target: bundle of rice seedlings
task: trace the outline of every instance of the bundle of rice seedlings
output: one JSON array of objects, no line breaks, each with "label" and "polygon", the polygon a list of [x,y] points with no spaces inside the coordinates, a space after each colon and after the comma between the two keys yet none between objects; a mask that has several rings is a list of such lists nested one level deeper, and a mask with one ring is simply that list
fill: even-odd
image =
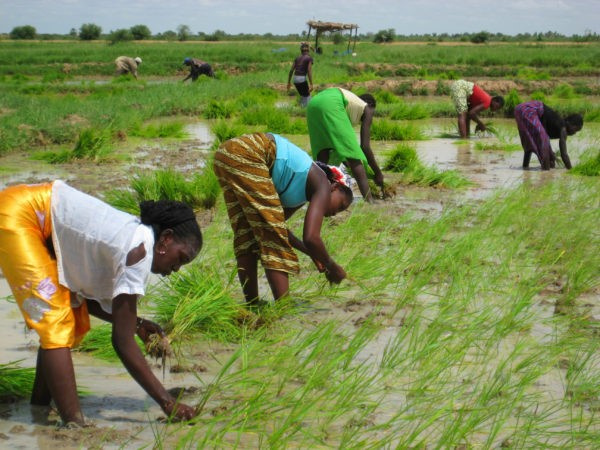
[{"label": "bundle of rice seedlings", "polygon": [[6,363],[8,364],[0,364],[0,401],[10,401],[19,398],[25,398],[30,395],[35,376],[35,368],[24,368],[19,366],[19,365],[22,360]]}]

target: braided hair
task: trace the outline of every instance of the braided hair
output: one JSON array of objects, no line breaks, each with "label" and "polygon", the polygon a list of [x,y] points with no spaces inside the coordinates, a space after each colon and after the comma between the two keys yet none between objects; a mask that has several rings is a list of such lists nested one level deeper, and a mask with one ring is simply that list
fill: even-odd
[{"label": "braided hair", "polygon": [[140,203],[140,217],[143,224],[151,226],[157,241],[164,230],[169,229],[173,230],[173,234],[181,241],[194,241],[200,249],[202,245],[202,235],[194,213],[191,207],[187,204],[182,202],[169,200],[149,200]]}]

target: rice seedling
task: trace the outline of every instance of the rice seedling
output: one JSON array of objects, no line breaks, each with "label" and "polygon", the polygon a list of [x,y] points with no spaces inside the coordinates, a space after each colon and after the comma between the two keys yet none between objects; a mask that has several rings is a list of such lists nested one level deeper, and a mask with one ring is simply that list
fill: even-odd
[{"label": "rice seedling", "polygon": [[277,133],[294,134],[307,134],[307,126],[305,120],[292,120],[287,112],[272,106],[254,106],[256,107],[247,108],[241,113],[240,120],[243,124],[251,126],[264,125],[266,130]]},{"label": "rice seedling", "polygon": [[187,135],[184,129],[185,124],[181,122],[166,122],[168,123],[150,124],[143,127],[138,124],[132,128],[129,134],[133,136],[152,139],[159,138],[179,138],[177,139],[185,138]]},{"label": "rice seedling", "polygon": [[373,121],[371,128],[371,138],[377,140],[421,140],[425,139],[424,132],[415,125],[410,123],[406,124],[401,124],[383,119]]},{"label": "rice seedling", "polygon": [[42,160],[54,164],[66,163],[75,160],[85,159],[97,162],[108,159],[113,150],[111,143],[111,138],[109,130],[99,131],[95,129],[84,129],[79,135],[79,137],[72,150],[47,151],[43,152],[35,152],[32,157],[35,159]]},{"label": "rice seedling", "polygon": [[594,150],[589,150],[586,154],[582,156],[581,161],[577,164],[571,169],[570,173],[574,173],[579,175],[590,176],[600,176],[600,151],[596,150],[594,156]]},{"label": "rice seedling", "polygon": [[0,401],[3,402],[14,400],[16,398],[25,398],[30,396],[35,376],[35,368],[24,368],[19,365],[20,361],[14,361],[4,364],[0,364]]},{"label": "rice seedling", "polygon": [[409,184],[417,184],[429,186],[441,186],[457,188],[467,186],[471,184],[467,179],[458,172],[454,170],[446,171],[441,172],[432,166],[425,166],[419,159],[415,147],[405,144],[399,144],[389,155],[384,165],[385,170],[402,173],[402,182]]},{"label": "rice seedling", "polygon": [[202,113],[202,116],[206,119],[224,119],[229,118],[233,115],[234,109],[230,103],[213,99],[212,101],[211,99]]},{"label": "rice seedling", "polygon": [[[102,324],[97,326],[92,327],[85,336],[77,348],[77,351],[88,353],[93,356],[106,361],[113,362],[119,361],[119,358],[112,345],[112,324]],[[141,351],[145,350],[144,343],[135,335],[135,339]]]},{"label": "rice seedling", "polygon": [[133,175],[130,189],[118,189],[107,191],[104,197],[108,203],[118,208],[133,214],[139,214],[139,202],[147,200],[159,200],[163,199],[180,201],[189,204],[193,209],[203,208],[208,209],[214,206],[220,190],[217,179],[212,170],[212,165],[208,164],[200,173],[194,173],[189,181],[182,173],[169,169],[150,172],[139,172]]},{"label": "rice seedling", "polygon": [[211,127],[211,131],[215,137],[215,140],[212,147],[216,148],[222,143],[232,138],[248,133],[248,129],[244,125],[235,123],[229,123],[225,121],[218,121]]}]

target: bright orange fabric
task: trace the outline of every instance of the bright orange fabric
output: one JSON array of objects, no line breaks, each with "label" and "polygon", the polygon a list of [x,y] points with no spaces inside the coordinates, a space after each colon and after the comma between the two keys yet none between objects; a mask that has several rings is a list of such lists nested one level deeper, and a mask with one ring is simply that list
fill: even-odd
[{"label": "bright orange fabric", "polygon": [[35,330],[40,338],[40,346],[45,349],[72,347],[78,344],[89,329],[89,316],[85,302],[78,308],[71,308],[70,292],[66,287],[59,285],[56,259],[49,247],[51,243],[52,227],[50,210],[52,187],[51,183],[35,185],[22,185],[10,187],[0,192],[0,267],[10,286],[28,327]]}]

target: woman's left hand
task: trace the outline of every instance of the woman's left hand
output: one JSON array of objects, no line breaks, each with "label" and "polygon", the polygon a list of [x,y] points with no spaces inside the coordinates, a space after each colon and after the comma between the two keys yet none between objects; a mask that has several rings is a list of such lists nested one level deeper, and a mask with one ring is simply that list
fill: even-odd
[{"label": "woman's left hand", "polygon": [[146,344],[151,334],[158,334],[163,339],[166,335],[164,331],[160,325],[152,321],[141,318],[137,318],[138,321],[136,329],[137,334],[142,341]]}]

